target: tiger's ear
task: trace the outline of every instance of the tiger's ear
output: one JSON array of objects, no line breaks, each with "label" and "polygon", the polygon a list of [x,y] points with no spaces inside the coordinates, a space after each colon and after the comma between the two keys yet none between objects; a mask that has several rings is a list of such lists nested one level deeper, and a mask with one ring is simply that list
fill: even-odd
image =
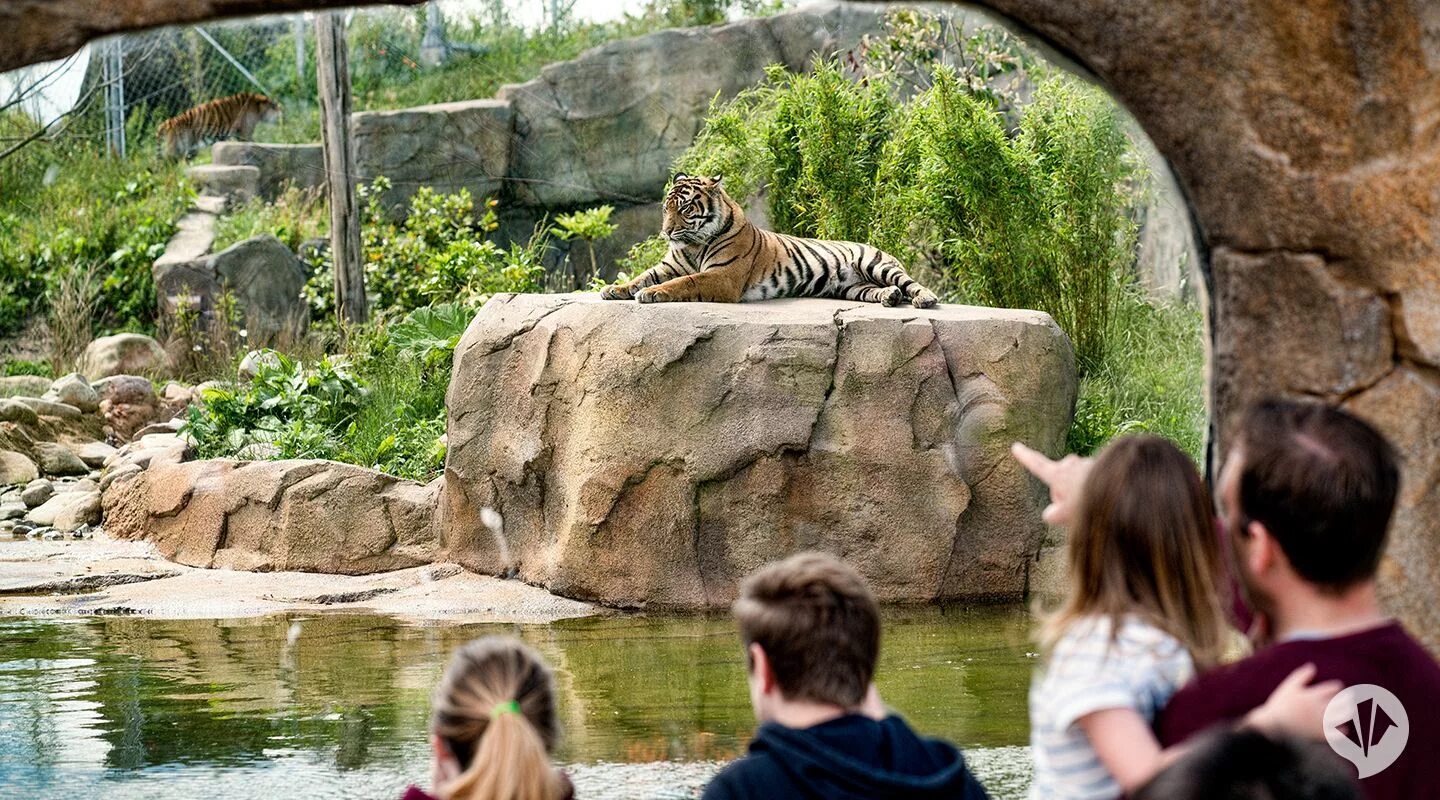
[{"label": "tiger's ear", "polygon": [[681,172],[677,172],[672,179],[672,182],[681,180],[686,179],[690,177],[687,173]]},{"label": "tiger's ear", "polygon": [[716,185],[720,185],[723,180],[723,174],[715,174],[709,179]]}]

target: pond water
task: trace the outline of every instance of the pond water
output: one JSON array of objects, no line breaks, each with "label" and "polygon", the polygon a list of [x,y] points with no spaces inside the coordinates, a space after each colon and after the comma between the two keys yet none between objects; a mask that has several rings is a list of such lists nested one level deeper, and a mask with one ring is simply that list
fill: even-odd
[{"label": "pond water", "polygon": [[[739,646],[728,618],[615,616],[536,625],[436,625],[357,615],[285,615],[258,619],[181,621],[127,617],[0,619],[0,796],[39,798],[321,798],[395,798],[406,783],[424,781],[428,768],[426,729],[429,695],[452,648],[472,637],[493,633],[517,634],[538,649],[555,668],[565,739],[557,756],[570,769],[581,798],[693,797],[720,762],[742,753],[753,728]],[[973,767],[998,798],[1021,797],[1028,779],[1026,692],[1034,660],[1023,609],[888,610],[879,685],[884,697],[924,733],[946,737],[965,747]]]}]

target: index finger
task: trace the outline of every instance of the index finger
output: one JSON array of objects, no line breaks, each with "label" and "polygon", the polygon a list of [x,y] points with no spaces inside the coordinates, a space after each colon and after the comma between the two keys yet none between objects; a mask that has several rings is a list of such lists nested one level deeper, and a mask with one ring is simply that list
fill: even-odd
[{"label": "index finger", "polygon": [[1049,483],[1054,477],[1058,463],[1040,452],[1031,448],[1020,442],[1014,442],[1011,448],[1012,455],[1026,469],[1044,482]]}]

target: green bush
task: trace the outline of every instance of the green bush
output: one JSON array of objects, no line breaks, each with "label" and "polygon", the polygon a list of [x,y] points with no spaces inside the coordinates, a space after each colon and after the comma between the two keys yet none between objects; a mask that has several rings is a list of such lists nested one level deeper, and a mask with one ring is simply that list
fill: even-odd
[{"label": "green bush", "polygon": [[[465,188],[454,194],[441,194],[422,186],[411,199],[405,218],[397,222],[387,213],[380,198],[391,185],[383,176],[359,190],[363,200],[361,234],[367,294],[377,317],[390,317],[438,303],[456,302],[476,307],[498,292],[531,292],[543,290],[545,274],[543,259],[549,244],[548,232],[541,226],[529,242],[504,248],[485,238],[497,229],[496,200],[489,200],[477,220],[473,198]],[[315,271],[304,289],[315,321],[334,319],[333,263],[327,258]]]},{"label": "green bush", "polygon": [[[742,202],[762,191],[775,229],[798,235],[867,241],[893,253],[953,301],[1044,310],[1065,330],[1074,345],[1083,384],[1071,446],[1088,452],[1119,431],[1145,429],[1168,435],[1198,454],[1204,424],[1199,319],[1189,308],[1150,307],[1132,287],[1137,232],[1132,211],[1148,178],[1126,135],[1118,108],[1101,91],[1066,75],[1039,70],[1017,41],[997,29],[982,29],[962,39],[919,11],[899,11],[888,16],[888,36],[864,43],[855,62],[822,61],[804,76],[772,66],[764,83],[712,107],[694,145],[676,161],[678,172],[724,175],[730,193]],[[1026,103],[1000,76],[1015,70],[1027,72],[1037,89]],[[657,260],[664,243],[654,239],[633,251],[647,266]],[[954,65],[941,62],[945,47],[964,48]]]},{"label": "green bush", "polygon": [[447,304],[415,311],[387,327],[384,323],[351,332],[349,359],[324,358],[310,364],[269,350],[260,358],[256,376],[243,385],[206,391],[204,407],[191,409],[186,428],[195,437],[198,454],[205,458],[234,456],[260,443],[274,449],[267,454],[276,458],[325,458],[372,467],[401,477],[424,481],[437,476],[444,462],[445,402],[454,348],[474,313],[474,308]]},{"label": "green bush", "polygon": [[[81,144],[41,140],[0,161],[0,297],[0,336],[16,331],[31,314],[44,313],[43,295],[78,268],[99,264],[101,317],[93,321],[96,333],[130,330],[153,331],[156,303],[150,268],[176,230],[175,224],[190,205],[194,196],[179,167],[142,152],[126,160],[112,158]],[[34,124],[17,113],[0,114],[0,136],[19,136],[33,129]]]},{"label": "green bush", "polygon": [[328,235],[329,223],[328,202],[320,189],[305,189],[289,186],[271,202],[258,197],[222,216],[218,221],[215,241],[211,249],[217,252],[240,241],[265,233],[273,234],[294,251],[307,240]]}]

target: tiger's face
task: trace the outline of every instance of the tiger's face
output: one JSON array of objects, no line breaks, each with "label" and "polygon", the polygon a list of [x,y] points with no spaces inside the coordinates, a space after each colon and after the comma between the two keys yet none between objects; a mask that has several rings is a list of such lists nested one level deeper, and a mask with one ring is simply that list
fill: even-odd
[{"label": "tiger's face", "polygon": [[726,194],[721,186],[722,176],[704,177],[677,173],[664,202],[662,220],[662,235],[670,242],[682,245],[702,245],[710,241],[724,225]]}]

